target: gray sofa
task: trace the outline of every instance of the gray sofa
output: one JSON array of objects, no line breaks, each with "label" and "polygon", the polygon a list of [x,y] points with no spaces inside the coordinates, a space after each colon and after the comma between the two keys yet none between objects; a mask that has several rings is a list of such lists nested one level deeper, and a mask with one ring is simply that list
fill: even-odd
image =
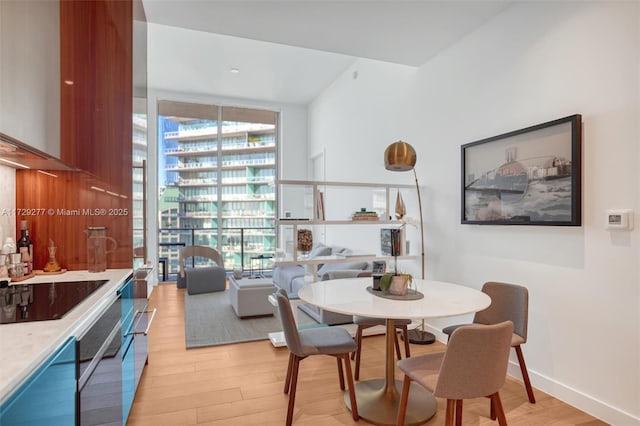
[{"label": "gray sofa", "polygon": [[[291,298],[297,298],[298,291],[304,286],[313,282],[313,277],[303,265],[280,266],[273,269],[273,281],[277,287],[285,289]],[[346,257],[344,262],[319,265],[316,281],[321,281],[331,279],[357,277],[364,273],[370,275],[374,262],[360,261],[351,261]],[[300,304],[299,308],[320,323],[332,325],[349,323],[353,322],[351,316],[325,311],[312,305]],[[310,258],[320,256],[337,255],[350,250],[343,247],[327,246],[319,242],[313,248],[309,255]]]},{"label": "gray sofa", "polygon": [[[297,291],[305,285],[314,281],[311,275],[311,266],[295,265],[293,266],[276,266],[273,270],[273,281],[275,285],[287,291],[290,298],[297,298]],[[318,266],[318,275],[316,280],[321,280],[322,275],[327,272],[333,270],[342,270],[349,269],[362,270],[370,268],[370,263],[361,261],[355,262],[345,258],[345,262],[335,263],[330,263]],[[320,256],[338,255],[350,250],[343,247],[333,246],[328,246],[321,243],[316,243],[313,247],[309,254],[310,259]]]}]

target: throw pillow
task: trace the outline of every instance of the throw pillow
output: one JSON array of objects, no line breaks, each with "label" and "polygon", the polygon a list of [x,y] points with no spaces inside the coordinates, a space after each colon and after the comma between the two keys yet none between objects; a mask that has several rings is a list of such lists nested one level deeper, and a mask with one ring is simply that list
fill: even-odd
[{"label": "throw pillow", "polygon": [[319,243],[315,246],[314,246],[309,254],[309,257],[312,258],[319,256],[326,256],[331,255],[331,247],[325,245],[321,243]]}]

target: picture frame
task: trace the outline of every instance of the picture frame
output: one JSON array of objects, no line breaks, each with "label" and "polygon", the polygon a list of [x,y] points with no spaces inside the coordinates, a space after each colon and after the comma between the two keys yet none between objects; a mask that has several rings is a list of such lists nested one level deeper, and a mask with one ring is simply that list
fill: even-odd
[{"label": "picture frame", "polygon": [[581,174],[582,117],[579,113],[570,116],[465,144],[461,146],[461,223],[483,225],[536,225],[559,226],[581,226]]}]

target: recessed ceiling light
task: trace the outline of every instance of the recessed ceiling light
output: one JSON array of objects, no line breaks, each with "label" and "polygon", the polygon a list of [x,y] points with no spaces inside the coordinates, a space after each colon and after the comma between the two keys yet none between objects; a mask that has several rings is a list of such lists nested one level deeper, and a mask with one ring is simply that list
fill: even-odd
[{"label": "recessed ceiling light", "polygon": [[237,68],[231,68],[230,71],[232,73],[237,74],[241,71]]}]

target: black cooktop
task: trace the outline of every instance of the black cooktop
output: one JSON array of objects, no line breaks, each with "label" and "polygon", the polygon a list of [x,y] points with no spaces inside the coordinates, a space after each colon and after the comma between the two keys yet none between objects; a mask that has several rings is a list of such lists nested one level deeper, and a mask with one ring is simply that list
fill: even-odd
[{"label": "black cooktop", "polygon": [[101,286],[105,284],[108,280],[88,280],[86,281],[75,281],[48,283],[7,285],[7,281],[0,281],[0,324],[60,319],[67,313],[80,303]]}]

